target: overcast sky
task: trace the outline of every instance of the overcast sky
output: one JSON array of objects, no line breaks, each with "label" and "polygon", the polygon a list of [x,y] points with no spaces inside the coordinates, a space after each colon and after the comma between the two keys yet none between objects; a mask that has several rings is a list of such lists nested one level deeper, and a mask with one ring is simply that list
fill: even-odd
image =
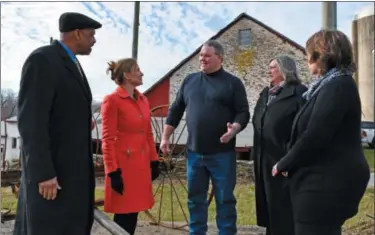
[{"label": "overcast sky", "polygon": [[[144,73],[144,85],[140,87],[141,91],[145,90],[191,53],[206,40],[244,11],[290,38],[303,46],[310,35],[321,28],[322,21],[321,10],[321,2],[226,2],[141,2],[139,48],[138,57],[140,66]],[[49,43],[49,37],[59,38],[58,19],[60,14],[67,11],[74,11],[83,13],[103,23],[103,28],[97,31],[97,43],[94,47],[91,55],[79,58],[89,80],[94,98],[100,99],[116,87],[105,72],[108,61],[131,56],[133,11],[133,2],[47,2],[21,3],[1,3],[1,87],[18,90],[21,66],[28,55],[35,48]],[[368,2],[338,2],[338,28],[351,37],[351,24],[353,17],[365,7],[374,3]]]}]

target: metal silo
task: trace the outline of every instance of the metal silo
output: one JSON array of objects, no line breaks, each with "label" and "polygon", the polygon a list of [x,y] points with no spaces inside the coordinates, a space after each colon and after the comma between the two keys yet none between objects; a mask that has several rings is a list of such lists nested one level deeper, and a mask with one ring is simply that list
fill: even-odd
[{"label": "metal silo", "polygon": [[355,60],[357,67],[357,71],[355,75],[355,78],[357,82],[361,98],[362,106],[363,117],[362,117],[364,121],[374,121],[374,108],[375,110],[374,101],[374,89],[375,85],[374,80],[374,33],[374,4],[369,4],[369,6],[364,9],[358,14],[355,17],[352,24],[352,39],[354,55]]}]

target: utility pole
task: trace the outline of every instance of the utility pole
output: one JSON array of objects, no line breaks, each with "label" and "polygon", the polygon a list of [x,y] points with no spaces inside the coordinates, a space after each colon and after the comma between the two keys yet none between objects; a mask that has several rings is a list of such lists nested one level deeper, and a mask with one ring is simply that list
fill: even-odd
[{"label": "utility pole", "polygon": [[133,30],[133,35],[132,52],[132,58],[137,59],[138,53],[138,45],[139,27],[139,23],[140,7],[140,3],[139,1],[135,1],[134,4],[134,13]]},{"label": "utility pole", "polygon": [[322,29],[336,30],[337,28],[337,2],[333,1],[334,2],[330,2],[326,1],[328,2],[322,2]]}]

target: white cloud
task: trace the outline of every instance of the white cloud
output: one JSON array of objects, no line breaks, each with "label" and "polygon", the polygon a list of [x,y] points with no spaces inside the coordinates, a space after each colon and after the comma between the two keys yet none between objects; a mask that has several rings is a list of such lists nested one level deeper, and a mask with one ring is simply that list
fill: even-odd
[{"label": "white cloud", "polygon": [[[320,29],[321,23],[321,3],[313,2],[294,3],[290,2],[179,2],[141,2],[140,30],[138,56],[141,68],[145,74],[144,79],[144,84],[140,89],[145,90],[210,37],[241,13],[245,11],[250,15],[302,45],[312,33]],[[90,56],[79,57],[87,75],[95,97],[100,98],[113,90],[115,86],[106,73],[107,61],[131,56],[133,15],[134,6],[132,2],[92,2],[88,3],[72,2],[51,2],[21,3],[4,3],[1,8],[1,86],[18,90],[18,86],[22,64],[30,52],[38,47],[49,43],[49,37],[58,38],[58,16],[65,11],[74,11],[83,13],[103,23],[103,28],[97,31],[97,42]],[[372,3],[354,2],[356,3],[338,2],[338,28],[350,36],[351,19],[362,7]]]}]

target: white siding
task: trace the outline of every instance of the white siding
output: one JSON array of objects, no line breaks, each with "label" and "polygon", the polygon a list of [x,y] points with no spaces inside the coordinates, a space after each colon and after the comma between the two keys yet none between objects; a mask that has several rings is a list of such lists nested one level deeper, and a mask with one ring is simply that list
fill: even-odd
[{"label": "white siding", "polygon": [[[19,158],[20,150],[20,138],[18,130],[17,123],[12,123],[14,122],[8,123],[10,122],[6,123],[7,127],[7,139],[6,154],[5,159],[8,160],[17,159]],[[3,121],[2,120],[0,130],[1,128],[1,145],[2,147],[5,143],[5,136],[4,138],[5,132],[5,122]],[[13,146],[13,139],[15,139],[17,145]],[[3,149],[1,150],[4,150],[4,146]],[[2,157],[2,152],[1,155]]]}]

